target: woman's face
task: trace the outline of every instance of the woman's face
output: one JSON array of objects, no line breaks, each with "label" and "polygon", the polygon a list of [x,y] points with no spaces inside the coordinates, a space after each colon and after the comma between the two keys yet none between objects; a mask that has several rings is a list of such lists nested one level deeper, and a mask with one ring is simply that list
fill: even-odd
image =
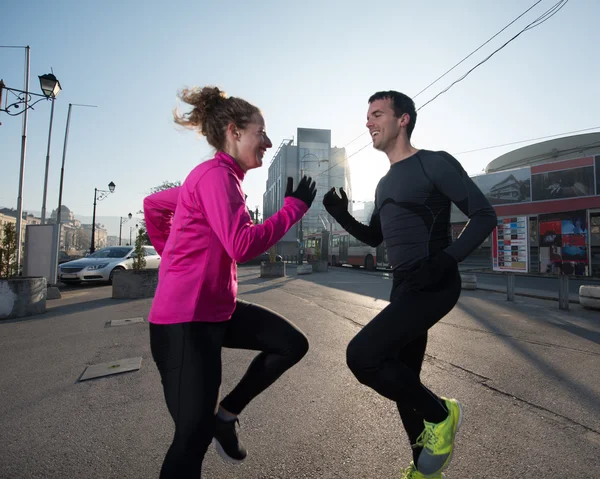
[{"label": "woman's face", "polygon": [[245,129],[238,129],[235,135],[236,154],[232,155],[236,160],[242,169],[245,171],[262,166],[262,161],[267,149],[272,148],[272,143],[266,133],[264,117],[260,114],[256,113],[253,118],[252,122],[248,124]]}]

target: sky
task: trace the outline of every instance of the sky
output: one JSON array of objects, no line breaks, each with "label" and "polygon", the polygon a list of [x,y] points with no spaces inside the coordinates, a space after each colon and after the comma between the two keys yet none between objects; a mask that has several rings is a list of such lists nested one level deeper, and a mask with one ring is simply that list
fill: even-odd
[{"label": "sky", "polygon": [[[96,105],[96,109],[73,106],[66,155],[63,201],[77,216],[92,216],[94,188],[107,189],[110,181],[116,184],[115,192],[97,204],[97,216],[136,215],[151,188],[165,181],[182,181],[197,164],[212,157],[214,152],[203,138],[174,124],[172,110],[178,107],[177,94],[183,87],[215,85],[258,106],[263,112],[274,147],[266,153],[263,167],[249,172],[243,184],[250,208],[261,208],[269,163],[282,140],[295,137],[298,127],[331,129],[333,146],[346,147],[351,160],[353,198],[359,201],[372,201],[377,182],[390,166],[385,155],[372,149],[366,130],[367,99],[378,90],[397,90],[413,96],[534,4],[535,0],[506,0],[499,2],[472,0],[414,2],[381,0],[375,3],[353,0],[230,2],[179,0],[77,1],[2,0],[3,27],[0,31],[0,46],[31,46],[30,91],[41,93],[38,76],[53,71],[64,89],[56,99],[51,149],[47,202],[48,215],[57,205],[68,103]],[[468,153],[464,151],[600,126],[600,107],[597,20],[600,16],[600,3],[593,0],[570,0],[560,12],[538,27],[524,33],[462,81],[419,111],[413,138],[414,147],[447,151],[456,156],[470,175],[481,173],[488,163],[505,152],[534,142]],[[41,211],[51,103],[42,101],[29,111],[23,197],[23,210]],[[16,208],[21,150],[22,116],[11,117],[0,111],[0,206]],[[530,12],[427,91],[414,98],[419,108],[558,1],[543,0]],[[24,49],[0,49],[0,76],[8,87],[24,89]],[[118,220],[109,226],[109,234],[118,234]]]}]

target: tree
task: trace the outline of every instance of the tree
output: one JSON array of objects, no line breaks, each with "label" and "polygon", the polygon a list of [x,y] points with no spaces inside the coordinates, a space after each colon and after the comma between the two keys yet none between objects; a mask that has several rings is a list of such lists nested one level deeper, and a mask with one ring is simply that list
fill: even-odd
[{"label": "tree", "polygon": [[[171,181],[164,181],[162,184],[151,188],[149,194],[153,194],[158,192],[176,187],[181,186],[181,181],[169,182]],[[144,244],[151,244],[150,240],[147,234],[146,226],[145,221],[143,218],[143,208],[136,213],[142,215],[142,219],[140,221],[141,226],[140,230],[144,230]]]},{"label": "tree", "polygon": [[181,181],[169,182],[171,181],[164,181],[161,185],[151,188],[150,193],[151,194],[157,193],[157,192],[169,189],[176,187],[181,186]]},{"label": "tree", "polygon": [[138,230],[135,242],[135,255],[133,259],[133,270],[140,271],[146,267],[146,262],[143,247],[146,243],[145,239],[147,236],[145,228],[142,227]]},{"label": "tree", "polygon": [[17,247],[16,232],[16,225],[12,223],[6,223],[3,230],[4,235],[2,241],[2,251],[0,265],[0,276],[5,277],[10,277],[16,275],[16,251]]},{"label": "tree", "polygon": [[268,250],[269,254],[269,261],[272,262],[276,262],[277,252],[277,247],[278,246],[274,245]]}]

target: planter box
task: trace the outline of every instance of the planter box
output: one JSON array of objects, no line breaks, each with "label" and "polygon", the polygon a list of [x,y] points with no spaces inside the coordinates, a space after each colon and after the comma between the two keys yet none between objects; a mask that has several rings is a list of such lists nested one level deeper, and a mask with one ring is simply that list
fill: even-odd
[{"label": "planter box", "polygon": [[313,268],[311,264],[303,264],[297,266],[297,275],[312,274],[313,270]]},{"label": "planter box", "polygon": [[320,261],[311,262],[310,264],[312,267],[312,271],[315,272],[328,272],[329,268],[328,267],[328,261],[324,260],[318,260]]},{"label": "planter box", "polygon": [[140,270],[139,271],[131,270],[120,270],[115,272],[112,285],[112,298],[118,299],[145,298],[153,297],[158,283],[158,269]]},{"label": "planter box", "polygon": [[600,286],[590,285],[581,285],[579,291],[579,301],[581,306],[588,309],[600,310]]},{"label": "planter box", "polygon": [[467,290],[476,290],[477,288],[477,284],[476,275],[474,274],[461,274],[461,277],[462,289]]},{"label": "planter box", "polygon": [[267,278],[281,277],[285,277],[286,271],[285,263],[280,261],[278,262],[262,262],[260,270],[260,277]]},{"label": "planter box", "polygon": [[18,277],[14,278],[0,279],[0,319],[8,319],[24,317],[45,313],[46,312],[47,286],[47,281],[45,277]]}]

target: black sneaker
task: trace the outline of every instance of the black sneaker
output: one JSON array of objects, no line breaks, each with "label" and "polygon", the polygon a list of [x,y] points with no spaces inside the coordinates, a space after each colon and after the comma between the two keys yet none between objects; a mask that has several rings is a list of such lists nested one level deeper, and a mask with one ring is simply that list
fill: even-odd
[{"label": "black sneaker", "polygon": [[239,440],[236,429],[236,423],[239,424],[239,420],[225,421],[216,416],[215,419],[215,430],[213,442],[218,453],[225,461],[235,464],[243,462],[247,455],[247,450]]}]

